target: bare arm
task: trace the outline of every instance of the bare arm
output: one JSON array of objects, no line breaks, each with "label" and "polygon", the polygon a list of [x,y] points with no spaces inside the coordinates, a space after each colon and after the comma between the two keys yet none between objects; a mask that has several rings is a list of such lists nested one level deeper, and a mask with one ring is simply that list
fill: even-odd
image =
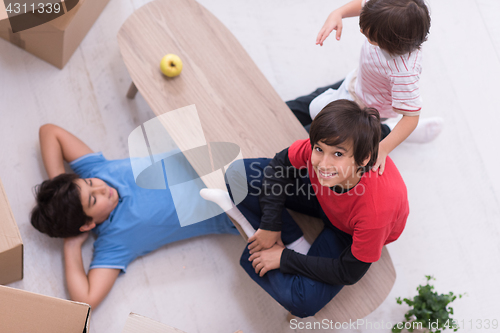
[{"label": "bare arm", "polygon": [[378,157],[376,162],[372,169],[375,171],[379,170],[379,174],[382,175],[384,171],[385,167],[385,163],[387,155],[396,147],[400,144],[413,132],[417,125],[419,120],[419,116],[409,116],[403,115],[403,116],[386,138],[380,142],[379,149]]},{"label": "bare arm", "polygon": [[324,41],[329,35],[333,30],[336,30],[336,39],[339,40],[342,32],[342,19],[350,17],[358,16],[360,15],[363,3],[363,0],[353,0],[341,7],[333,11],[328,17],[326,21],[318,34],[317,38],[316,43],[322,46]]},{"label": "bare arm", "polygon": [[88,146],[75,136],[62,128],[52,124],[46,124],[41,126],[39,132],[39,137],[43,162],[47,173],[50,179],[51,179],[65,172],[63,161],[70,162],[82,156],[93,152]]},{"label": "bare arm", "polygon": [[336,11],[338,11],[342,16],[342,18],[346,18],[350,17],[359,16],[363,5],[363,0],[352,0],[343,6],[337,9]]},{"label": "bare arm", "polygon": [[87,238],[89,233],[87,232],[78,236],[65,239],[64,244],[65,272],[68,290],[72,300],[89,304],[94,309],[98,306],[110,291],[120,272],[119,269],[96,268],[90,270],[87,277],[84,270],[81,252],[82,245]]},{"label": "bare arm", "polygon": [[[84,268],[81,253],[81,249],[82,245],[88,237],[89,233],[87,232],[77,236],[64,239],[65,274],[69,293],[72,300],[90,304],[93,309],[101,303],[112,287],[121,270],[117,269],[91,269],[87,277]],[[82,156],[93,152],[88,146],[75,136],[67,131],[58,126],[51,124],[47,124],[40,127],[39,134],[41,150],[44,165],[49,178],[53,178],[65,172],[63,161],[70,162]]]}]

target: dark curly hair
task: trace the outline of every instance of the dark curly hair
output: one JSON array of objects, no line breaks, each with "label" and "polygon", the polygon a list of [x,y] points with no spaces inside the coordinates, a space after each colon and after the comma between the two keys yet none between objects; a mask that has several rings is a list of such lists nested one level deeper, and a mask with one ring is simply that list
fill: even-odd
[{"label": "dark curly hair", "polygon": [[343,99],[332,102],[325,106],[312,122],[310,130],[310,142],[313,149],[316,142],[322,142],[330,146],[335,146],[347,141],[352,143],[354,160],[358,166],[362,166],[364,160],[370,157],[369,163],[362,169],[368,170],[377,161],[379,144],[381,134],[380,117],[379,112],[373,108],[360,108],[355,102]]},{"label": "dark curly hair", "polygon": [[421,44],[426,41],[430,30],[431,20],[428,8],[423,0],[370,0],[364,6],[361,12],[359,24],[361,29],[368,39],[378,44],[379,47],[392,55],[400,55],[412,52],[420,48]]},{"label": "dark curly hair", "polygon": [[75,181],[80,178],[75,174],[65,173],[51,179],[43,182],[35,187],[36,204],[31,213],[31,224],[39,231],[53,237],[61,237],[65,238],[81,234],[80,227],[93,219],[86,215],[80,200],[80,190]]}]

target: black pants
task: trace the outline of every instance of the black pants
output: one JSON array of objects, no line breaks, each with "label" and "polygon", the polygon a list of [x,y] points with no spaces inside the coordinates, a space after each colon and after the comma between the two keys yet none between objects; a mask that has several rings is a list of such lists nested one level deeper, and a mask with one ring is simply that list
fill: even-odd
[{"label": "black pants", "polygon": [[[312,100],[330,88],[336,90],[340,87],[344,80],[342,80],[334,84],[324,87],[319,88],[314,91],[311,94],[299,97],[297,99],[285,102],[307,131],[309,132],[310,126],[312,122],[312,118],[310,117],[309,106]],[[390,133],[390,129],[386,124],[381,124],[381,141]]]}]

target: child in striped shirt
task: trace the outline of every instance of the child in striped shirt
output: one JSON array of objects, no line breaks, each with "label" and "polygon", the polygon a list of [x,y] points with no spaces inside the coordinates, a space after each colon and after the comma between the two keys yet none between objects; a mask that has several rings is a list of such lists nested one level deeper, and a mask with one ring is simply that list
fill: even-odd
[{"label": "child in striped shirt", "polygon": [[380,144],[378,159],[372,169],[383,173],[387,155],[404,140],[423,143],[433,140],[442,129],[442,118],[429,118],[418,122],[422,103],[419,88],[419,77],[421,73],[422,53],[419,46],[427,39],[430,27],[430,15],[424,0],[354,0],[332,12],[317,36],[316,44],[322,45],[332,31],[336,29],[336,39],[340,40],[342,29],[342,18],[360,16],[360,30],[366,37],[361,53],[359,68],[349,74],[338,89],[328,89],[310,102],[309,109],[312,120],[327,104],[335,100],[345,98],[356,102],[363,107],[373,107],[379,111],[381,118],[393,118],[402,115],[402,117],[389,134]]}]

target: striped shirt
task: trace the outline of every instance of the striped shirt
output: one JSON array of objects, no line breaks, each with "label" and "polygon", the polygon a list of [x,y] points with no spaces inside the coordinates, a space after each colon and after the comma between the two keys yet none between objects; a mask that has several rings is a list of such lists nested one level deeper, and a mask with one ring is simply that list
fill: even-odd
[{"label": "striped shirt", "polygon": [[376,108],[380,113],[381,118],[391,118],[396,117],[398,113],[405,115],[415,116],[419,115],[422,103],[419,87],[419,79],[421,72],[422,53],[419,49],[407,54],[393,57],[378,47],[370,44],[366,38],[362,48],[357,78],[354,87],[354,93],[366,106]]}]

